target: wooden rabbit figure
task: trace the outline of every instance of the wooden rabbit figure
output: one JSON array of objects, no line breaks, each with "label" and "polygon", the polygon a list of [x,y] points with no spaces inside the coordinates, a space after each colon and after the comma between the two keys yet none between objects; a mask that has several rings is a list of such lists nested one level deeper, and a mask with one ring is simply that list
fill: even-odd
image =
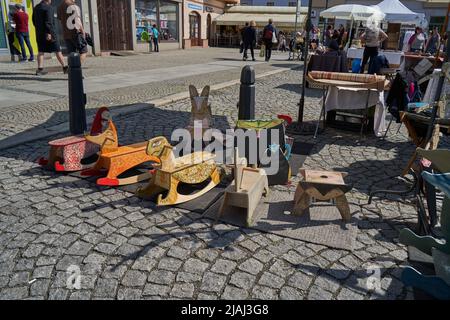
[{"label": "wooden rabbit figure", "polygon": [[189,88],[191,103],[192,106],[191,111],[191,117],[189,125],[187,128],[190,132],[192,137],[203,137],[203,133],[211,127],[212,123],[212,115],[211,106],[207,103],[209,102],[210,86],[205,86],[202,91],[200,95],[197,90],[193,85],[190,85]]}]

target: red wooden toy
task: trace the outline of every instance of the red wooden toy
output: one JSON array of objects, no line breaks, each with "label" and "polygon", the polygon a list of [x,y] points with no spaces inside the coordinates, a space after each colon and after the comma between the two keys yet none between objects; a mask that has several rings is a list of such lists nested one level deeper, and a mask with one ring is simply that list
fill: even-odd
[{"label": "red wooden toy", "polygon": [[[84,136],[69,136],[64,138],[59,139],[49,142],[50,147],[49,158],[40,158],[38,162],[40,165],[58,172],[72,172],[86,169],[92,166],[96,162],[86,163],[82,163],[82,160],[90,157],[99,152],[99,146],[86,140]],[[102,133],[102,117],[104,112],[109,110],[105,107],[101,107],[97,112],[91,129],[91,135],[97,135]]]}]

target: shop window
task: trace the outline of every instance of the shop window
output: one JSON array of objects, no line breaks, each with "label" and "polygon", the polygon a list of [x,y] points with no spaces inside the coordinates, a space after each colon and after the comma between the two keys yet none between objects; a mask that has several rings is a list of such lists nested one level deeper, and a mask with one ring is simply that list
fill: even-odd
[{"label": "shop window", "polygon": [[288,6],[292,7],[296,7],[297,6],[297,2],[288,2]]},{"label": "shop window", "polygon": [[161,0],[159,2],[156,0],[137,0],[135,12],[136,16],[136,35],[138,43],[147,41],[148,34],[151,32],[151,29],[154,24],[159,25],[160,41],[178,41],[178,4],[174,2]]},{"label": "shop window", "polygon": [[267,1],[266,6],[274,6],[275,5],[274,2],[268,2]]}]

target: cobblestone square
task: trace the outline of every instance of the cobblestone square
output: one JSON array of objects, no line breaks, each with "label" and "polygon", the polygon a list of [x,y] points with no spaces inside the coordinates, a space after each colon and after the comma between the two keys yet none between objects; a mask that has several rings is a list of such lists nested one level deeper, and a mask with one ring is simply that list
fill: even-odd
[{"label": "cobblestone square", "polygon": [[[407,263],[407,248],[398,242],[399,230],[416,226],[417,218],[414,199],[388,196],[376,197],[371,205],[367,205],[369,191],[380,188],[398,190],[409,187],[408,181],[398,178],[415,148],[403,126],[397,134],[398,124],[393,124],[385,140],[368,133],[361,140],[359,134],[328,128],[315,139],[310,136],[297,136],[298,141],[315,144],[303,167],[309,169],[345,171],[353,188],[348,195],[349,203],[357,209],[357,234],[353,251],[342,250],[224,223],[215,224],[198,213],[174,207],[160,207],[117,188],[100,187],[88,180],[43,170],[35,161],[48,153],[48,141],[68,135],[68,93],[51,93],[52,84],[67,84],[66,76],[61,73],[52,73],[39,79],[32,75],[31,65],[15,65],[0,61],[0,68],[9,74],[0,78],[0,94],[20,93],[32,99],[24,104],[11,94],[10,106],[0,106],[0,143],[8,147],[0,148],[0,299],[210,299],[327,300],[412,299],[412,292],[399,281],[402,269]],[[111,106],[121,145],[144,141],[159,135],[170,136],[173,130],[187,126],[191,105],[186,95],[189,83],[201,88],[209,83],[213,88],[210,97],[215,127],[222,129],[233,128],[238,117],[239,77],[243,64],[236,50],[212,48],[168,52],[155,57],[145,54],[122,57],[88,58],[85,69],[86,81],[104,79],[106,88],[115,74],[119,83],[113,88],[88,92],[87,114],[90,119],[98,106]],[[288,114],[296,119],[301,90],[303,63],[287,61],[287,54],[275,53],[271,63],[256,62],[256,118],[271,119],[280,114]],[[306,89],[305,117],[306,121],[317,121],[321,106],[321,90]],[[367,283],[373,269],[380,270],[379,287],[374,291]],[[141,75],[144,82],[133,83],[132,75],[144,71],[163,80],[145,80],[147,75]],[[182,67],[187,73],[163,78],[164,69]],[[440,147],[449,148],[449,140],[442,137]],[[71,279],[80,279],[80,287],[74,288]],[[192,72],[200,66],[206,69],[200,73]],[[300,178],[294,176],[290,184],[295,185]],[[133,105],[138,103],[142,105],[137,110]],[[34,100],[36,94],[42,99]]]}]

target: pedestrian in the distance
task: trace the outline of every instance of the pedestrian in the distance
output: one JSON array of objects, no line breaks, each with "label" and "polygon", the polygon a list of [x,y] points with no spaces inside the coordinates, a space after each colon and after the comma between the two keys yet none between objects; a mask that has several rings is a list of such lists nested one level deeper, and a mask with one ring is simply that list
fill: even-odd
[{"label": "pedestrian in the distance", "polygon": [[[365,45],[361,67],[360,73],[364,73],[365,66],[369,60],[371,64],[378,55],[378,51],[380,44],[388,38],[387,34],[376,25],[376,23],[371,23],[373,24],[368,24],[363,34],[361,35],[360,40],[365,43]],[[369,67],[370,69],[370,64]]]},{"label": "pedestrian in the distance", "polygon": [[8,21],[6,25],[8,42],[9,45],[11,58],[11,62],[15,62],[15,56],[18,56],[19,60],[21,59],[21,52],[16,48],[14,44],[15,40],[15,27],[16,27],[15,23],[13,19],[12,13],[11,11],[8,15]]},{"label": "pedestrian in the distance", "polygon": [[332,37],[333,33],[332,26],[330,25],[328,25],[324,35],[324,46],[328,47]]},{"label": "pedestrian in the distance", "polygon": [[255,28],[256,24],[255,21],[251,21],[249,26],[245,27],[242,34],[243,40],[244,49],[243,56],[243,60],[246,61],[248,57],[247,54],[248,49],[250,49],[251,54],[252,58],[252,61],[255,61],[254,51],[254,47],[256,43],[256,32]]},{"label": "pedestrian in the distance", "polygon": [[68,53],[79,53],[81,62],[82,63],[85,61],[88,51],[86,39],[86,34],[83,27],[81,16],[81,10],[76,4],[75,0],[64,0],[58,8],[58,18],[61,23],[63,31],[63,35],[67,50]]},{"label": "pedestrian in the distance", "polygon": [[157,24],[153,24],[152,33],[153,31],[153,36],[154,50],[155,52],[159,52],[159,32],[156,25]]},{"label": "pedestrian in the distance", "polygon": [[64,74],[68,72],[68,68],[65,64],[56,32],[56,26],[53,7],[51,5],[51,0],[43,0],[34,7],[32,19],[36,29],[36,38],[38,46],[38,67],[36,75],[44,75],[49,73],[43,70],[44,62],[44,53],[55,53],[57,58],[63,69]]},{"label": "pedestrian in the distance", "polygon": [[26,52],[25,43],[30,55],[29,61],[31,62],[34,61],[34,54],[32,46],[30,42],[29,31],[29,25],[28,27],[29,18],[28,14],[24,11],[22,5],[18,4],[15,5],[16,11],[13,16],[14,21],[16,25],[15,31],[21,48],[22,57],[22,61],[27,61],[27,56]]},{"label": "pedestrian in the distance", "polygon": [[273,20],[269,19],[268,23],[269,24],[264,27],[263,32],[263,39],[265,46],[265,61],[268,62],[270,61],[272,49],[273,44],[277,42],[276,34],[276,30],[274,26],[273,25]]}]

